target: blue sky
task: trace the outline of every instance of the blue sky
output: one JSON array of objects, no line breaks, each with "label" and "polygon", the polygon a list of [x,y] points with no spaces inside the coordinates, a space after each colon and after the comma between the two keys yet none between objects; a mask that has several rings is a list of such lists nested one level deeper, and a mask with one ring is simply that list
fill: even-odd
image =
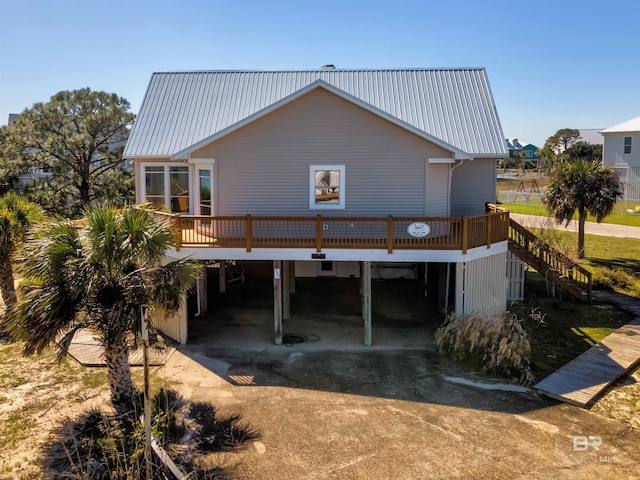
[{"label": "blue sky", "polygon": [[640,0],[580,1],[559,0],[551,1],[406,1],[348,0],[298,1],[112,0],[0,0],[0,124],[6,124],[9,113],[18,113],[38,101],[46,101],[58,91],[87,87],[116,93],[130,101],[134,113],[139,109],[151,72],[165,70],[212,69],[306,69],[334,63],[338,68],[372,68],[486,66],[505,135],[540,145],[559,128],[604,128],[640,115]]}]

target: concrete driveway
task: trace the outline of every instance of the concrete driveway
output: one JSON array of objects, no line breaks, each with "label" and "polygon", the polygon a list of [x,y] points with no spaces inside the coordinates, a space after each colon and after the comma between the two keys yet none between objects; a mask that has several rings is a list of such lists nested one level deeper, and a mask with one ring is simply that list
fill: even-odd
[{"label": "concrete driveway", "polygon": [[292,318],[284,323],[284,331],[308,334],[309,343],[274,346],[270,280],[245,286],[220,297],[211,297],[212,316],[191,323],[191,344],[179,347],[158,373],[178,383],[184,396],[213,402],[222,413],[238,413],[261,433],[261,438],[240,451],[215,454],[210,461],[227,468],[234,479],[541,479],[636,479],[640,477],[640,430],[534,394],[481,389],[452,382],[451,378],[475,379],[436,353],[432,335],[442,319],[424,299],[419,282],[373,282],[373,347],[364,347],[357,279],[332,281],[300,281],[292,301]]},{"label": "concrete driveway", "polygon": [[[579,479],[594,478],[637,479],[640,471],[640,431],[581,409],[551,401],[531,393],[513,393],[459,385],[446,379],[464,374],[429,347],[418,350],[379,347],[368,351],[364,347],[331,349],[308,343],[290,346],[270,346],[264,349],[229,349],[233,357],[221,356],[207,345],[188,345],[179,348],[158,373],[180,383],[183,394],[194,399],[212,401],[222,413],[240,413],[244,420],[260,431],[261,438],[240,451],[216,454],[209,460],[227,469],[235,479],[411,479],[440,478]],[[599,447],[598,452],[589,446],[589,442]]]}]

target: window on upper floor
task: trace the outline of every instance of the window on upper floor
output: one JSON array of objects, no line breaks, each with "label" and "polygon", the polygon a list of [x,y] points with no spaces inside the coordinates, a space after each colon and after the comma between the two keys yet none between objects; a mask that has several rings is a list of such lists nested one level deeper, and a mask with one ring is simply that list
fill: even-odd
[{"label": "window on upper floor", "polygon": [[624,149],[623,153],[625,154],[629,154],[631,153],[632,141],[632,137],[624,137]]},{"label": "window on upper floor", "polygon": [[345,209],[345,165],[310,165],[310,209]]},{"label": "window on upper floor", "polygon": [[160,207],[167,207],[171,212],[178,213],[189,213],[189,167],[185,166],[153,165],[144,166],[145,180],[144,201],[153,203]]}]

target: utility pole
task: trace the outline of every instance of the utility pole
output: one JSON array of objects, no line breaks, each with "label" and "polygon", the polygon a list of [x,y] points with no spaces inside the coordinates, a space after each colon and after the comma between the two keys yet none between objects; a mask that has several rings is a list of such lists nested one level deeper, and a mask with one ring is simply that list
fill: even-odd
[{"label": "utility pole", "polygon": [[148,309],[147,305],[141,305],[141,332],[143,348],[144,382],[144,420],[145,442],[145,453],[146,475],[146,480],[152,480],[152,458],[151,460],[152,450],[151,415],[149,397],[149,365],[148,350],[149,346],[148,313]]}]

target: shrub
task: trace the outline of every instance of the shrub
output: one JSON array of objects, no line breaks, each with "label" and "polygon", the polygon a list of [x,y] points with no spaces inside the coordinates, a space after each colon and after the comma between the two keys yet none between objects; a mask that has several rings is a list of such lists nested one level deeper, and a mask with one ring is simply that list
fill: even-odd
[{"label": "shrub", "polygon": [[605,267],[594,269],[592,278],[594,288],[601,288],[615,290],[622,290],[628,292],[633,296],[640,297],[640,280],[634,275],[621,268],[610,269]]},{"label": "shrub", "polygon": [[517,377],[520,383],[527,385],[533,383],[533,375],[531,371],[529,358],[531,350],[529,339],[521,320],[514,313],[508,312],[501,317],[485,318],[478,315],[470,315],[458,318],[452,313],[447,316],[442,326],[438,328],[435,334],[435,343],[441,353],[449,353],[455,360],[479,366],[482,371],[500,376]]},{"label": "shrub", "polygon": [[[87,480],[141,480],[145,478],[144,439],[144,428],[139,417],[142,410],[141,398],[137,396],[127,413],[106,413],[96,410],[88,412],[79,420],[68,425],[73,428],[63,429],[61,437],[52,447],[50,459],[53,467],[61,473],[53,478],[68,478]],[[222,418],[209,403],[191,403],[185,400],[176,391],[163,389],[151,399],[153,437],[157,438],[179,469],[188,474],[188,479],[219,480],[227,478],[221,468],[203,465],[200,461],[207,453],[230,450],[259,437],[258,431],[241,423],[238,414]],[[170,473],[153,453],[153,479],[163,480]]]}]

